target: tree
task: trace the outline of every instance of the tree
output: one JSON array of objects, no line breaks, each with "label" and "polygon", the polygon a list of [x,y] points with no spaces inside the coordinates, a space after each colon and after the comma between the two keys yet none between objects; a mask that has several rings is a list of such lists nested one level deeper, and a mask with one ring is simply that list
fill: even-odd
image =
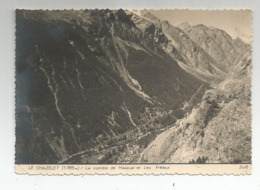
[{"label": "tree", "polygon": [[208,160],[208,157],[203,156],[202,159],[201,159],[203,164],[207,162],[206,161]]},{"label": "tree", "polygon": [[197,164],[202,164],[202,159],[201,161],[200,155],[196,161]]},{"label": "tree", "polygon": [[188,162],[191,164],[195,164],[195,160],[193,159],[190,161]]}]

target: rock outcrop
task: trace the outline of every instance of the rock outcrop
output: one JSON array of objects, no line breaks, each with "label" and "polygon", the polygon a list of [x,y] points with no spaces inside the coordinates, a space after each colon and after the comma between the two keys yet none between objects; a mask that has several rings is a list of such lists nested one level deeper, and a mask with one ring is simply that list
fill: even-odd
[{"label": "rock outcrop", "polygon": [[168,163],[251,163],[251,89],[251,53],[249,49],[243,56],[242,60],[235,66],[234,70],[229,73],[227,78],[215,88],[205,92],[201,103],[196,106],[189,115],[182,119],[177,121],[174,126],[157,137],[142,154],[139,162],[159,163],[163,162]]}]

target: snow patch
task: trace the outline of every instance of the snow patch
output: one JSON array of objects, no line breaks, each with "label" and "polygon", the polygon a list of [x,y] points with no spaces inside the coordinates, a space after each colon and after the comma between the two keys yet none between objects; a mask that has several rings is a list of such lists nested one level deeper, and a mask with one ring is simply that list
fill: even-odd
[{"label": "snow patch", "polygon": [[[86,99],[83,85],[82,84],[80,78],[80,73],[77,67],[74,69],[76,70],[78,83],[80,87],[82,95],[84,100],[86,101]],[[77,65],[77,62],[76,63]]]},{"label": "snow patch", "polygon": [[106,117],[108,118],[107,119],[108,123],[112,126],[114,126],[121,127],[119,125],[115,120],[115,118],[117,114],[116,112],[112,111],[110,115]]},{"label": "snow patch", "polygon": [[123,106],[120,107],[128,114],[129,119],[133,126],[135,126],[140,132],[140,129],[135,123],[132,118],[131,112],[129,111],[125,104],[125,103],[124,101]]},{"label": "snow patch", "polygon": [[[150,97],[145,93],[140,89],[142,89],[141,86],[138,81],[131,76],[130,75],[127,70],[126,67],[125,62],[122,57],[119,48],[123,50],[125,52],[127,52],[124,45],[122,45],[122,39],[118,40],[118,38],[114,36],[113,32],[112,35],[112,36],[114,40],[114,44],[118,57],[118,61],[112,60],[110,61],[113,62],[115,67],[116,67],[119,72],[119,73],[126,83],[138,96],[142,98],[146,101],[152,104],[152,98]],[[125,53],[127,58],[128,54],[126,53]]]},{"label": "snow patch", "polygon": [[73,46],[74,48],[75,46],[74,41],[70,40],[69,39],[69,44]]}]

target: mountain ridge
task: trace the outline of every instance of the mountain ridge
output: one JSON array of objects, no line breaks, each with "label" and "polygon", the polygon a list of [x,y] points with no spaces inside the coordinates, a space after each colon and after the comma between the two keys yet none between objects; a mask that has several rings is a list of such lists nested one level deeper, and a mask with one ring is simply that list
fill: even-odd
[{"label": "mountain ridge", "polygon": [[[179,65],[185,70],[190,73],[197,77],[206,82],[217,80],[215,83],[220,82],[226,75],[229,69],[233,67],[232,65],[227,68],[218,57],[218,55],[221,55],[221,51],[215,48],[214,51],[203,47],[205,43],[205,39],[203,37],[201,41],[196,40],[192,34],[189,34],[186,28],[202,27],[204,32],[213,30],[221,33],[220,38],[221,40],[222,36],[229,39],[234,45],[232,46],[236,47],[237,53],[236,57],[231,61],[235,62],[240,59],[234,59],[239,57],[244,49],[248,49],[250,47],[241,41],[240,40],[241,44],[236,43],[236,40],[233,40],[227,33],[222,30],[212,27],[208,27],[204,25],[198,25],[192,26],[187,23],[181,24],[177,26],[173,26],[167,21],[162,21],[148,11],[140,11],[137,15],[141,15],[143,19],[147,19],[146,21],[153,23],[157,28],[161,30],[164,35],[168,38],[169,42],[164,49],[169,54],[175,59],[178,60]],[[231,60],[228,61],[224,59],[227,65]],[[215,52],[220,52],[220,54],[216,55],[215,56]],[[222,53],[222,56],[227,56]],[[197,33],[200,31],[196,31]],[[173,51],[179,52],[177,53]],[[197,76],[200,75],[200,77]]]},{"label": "mountain ridge", "polygon": [[[70,163],[122,163],[137,162],[141,153],[156,136],[170,127],[178,120],[192,111],[192,107],[198,104],[206,89],[212,88],[209,84],[221,82],[224,76],[223,71],[216,68],[217,63],[205,50],[191,40],[189,36],[180,29],[160,20],[151,14],[147,13],[140,16],[132,12],[121,10],[92,10],[38,11],[20,10],[16,11],[17,34],[16,43],[16,146],[16,163],[55,163],[59,162]],[[172,43],[172,39],[176,39],[179,45]],[[237,44],[244,45],[238,40]]]}]

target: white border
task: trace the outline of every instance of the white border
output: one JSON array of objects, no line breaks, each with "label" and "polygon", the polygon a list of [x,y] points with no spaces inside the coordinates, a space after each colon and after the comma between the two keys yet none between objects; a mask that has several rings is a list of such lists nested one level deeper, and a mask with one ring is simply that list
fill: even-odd
[{"label": "white border", "polygon": [[[139,0],[93,0],[95,1],[86,0],[0,0],[0,65],[0,87],[1,91],[0,110],[0,189],[6,190],[11,189],[27,190],[32,189],[61,189],[65,190],[70,189],[132,189],[167,189],[171,190],[192,189],[210,189],[214,190],[225,189],[245,189],[260,190],[260,147],[259,149],[260,141],[260,100],[260,86],[258,82],[260,79],[260,44],[259,46],[260,38],[260,0],[159,0],[147,0],[143,1]],[[159,9],[164,8],[194,8],[198,9],[202,8],[207,9],[235,9],[248,8],[253,10],[253,88],[252,102],[253,108],[253,174],[250,176],[191,176],[187,175],[143,176],[94,176],[38,176],[18,175],[14,173],[14,125],[15,127],[14,112],[15,107],[14,100],[14,83],[15,85],[14,70],[15,31],[14,12],[14,8],[40,9],[62,9],[101,8],[108,8],[112,9],[121,8],[134,8],[136,9],[149,8]]]}]

